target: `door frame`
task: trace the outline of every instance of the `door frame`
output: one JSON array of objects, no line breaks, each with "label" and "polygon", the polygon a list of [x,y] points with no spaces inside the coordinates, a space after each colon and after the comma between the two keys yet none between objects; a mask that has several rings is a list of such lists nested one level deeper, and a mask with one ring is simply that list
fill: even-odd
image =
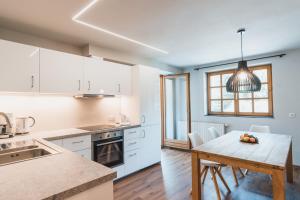
[{"label": "door frame", "polygon": [[166,119],[166,109],[165,102],[166,104],[165,91],[165,79],[168,78],[176,78],[180,76],[184,76],[186,80],[186,100],[187,122],[187,132],[190,133],[191,131],[191,118],[190,89],[190,73],[180,73],[180,74],[160,75],[160,87],[161,107],[161,121],[162,127],[161,125],[162,139],[162,146],[165,147],[170,147],[182,149],[191,149],[191,144],[189,138],[186,142],[184,141],[176,140],[166,139],[166,123],[165,125]]}]

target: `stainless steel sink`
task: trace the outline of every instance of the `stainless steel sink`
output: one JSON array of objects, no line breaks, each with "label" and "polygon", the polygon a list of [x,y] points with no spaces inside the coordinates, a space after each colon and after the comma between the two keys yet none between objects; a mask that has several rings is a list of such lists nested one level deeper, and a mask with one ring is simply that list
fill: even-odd
[{"label": "stainless steel sink", "polygon": [[52,155],[61,152],[48,146],[40,141],[33,139],[34,140],[21,141],[9,143],[0,144],[0,165],[4,165],[11,164],[16,162],[20,162],[42,157]]}]

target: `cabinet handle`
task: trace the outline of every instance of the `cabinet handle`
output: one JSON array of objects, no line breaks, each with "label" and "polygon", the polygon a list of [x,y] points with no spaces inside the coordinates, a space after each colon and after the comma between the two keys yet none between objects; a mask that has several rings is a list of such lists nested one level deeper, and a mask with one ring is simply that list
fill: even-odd
[{"label": "cabinet handle", "polygon": [[92,89],[91,88],[91,83],[92,82],[88,81],[88,90]]},{"label": "cabinet handle", "polygon": [[118,85],[118,91],[120,94],[121,91],[121,87],[119,83]]},{"label": "cabinet handle", "polygon": [[142,115],[142,123],[145,123],[146,122],[146,118],[145,115]]},{"label": "cabinet handle", "polygon": [[132,134],[136,133],[136,131],[132,131],[127,134]]},{"label": "cabinet handle", "polygon": [[71,143],[73,144],[77,144],[85,142],[82,140],[81,141],[77,141]]},{"label": "cabinet handle", "polygon": [[34,76],[32,74],[31,79],[31,88],[34,88]]},{"label": "cabinet handle", "polygon": [[78,89],[80,92],[81,88],[81,80],[78,80]]},{"label": "cabinet handle", "polygon": [[143,133],[142,138],[145,138],[146,136],[145,130],[142,130]]},{"label": "cabinet handle", "polygon": [[134,154],[130,154],[129,157],[132,157],[137,155],[135,152]]},{"label": "cabinet handle", "polygon": [[137,144],[136,143],[138,142],[132,142],[127,145],[130,146]]}]

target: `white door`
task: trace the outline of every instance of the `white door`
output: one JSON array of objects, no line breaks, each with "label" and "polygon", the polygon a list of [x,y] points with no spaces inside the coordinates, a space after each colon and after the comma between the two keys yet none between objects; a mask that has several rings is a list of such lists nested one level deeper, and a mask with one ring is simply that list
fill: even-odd
[{"label": "white door", "polygon": [[73,94],[77,94],[82,93],[83,89],[83,73],[84,57],[66,53],[45,49],[40,49],[40,93],[52,93]]},{"label": "white door", "polygon": [[160,80],[159,73],[158,69],[152,68],[153,67],[140,66],[139,73],[139,81],[140,89],[139,87],[140,102],[141,122],[143,126],[153,125],[158,124],[160,124]]},{"label": "white door", "polygon": [[159,162],[161,161],[161,130],[160,125],[151,125],[153,126],[149,126],[141,127],[141,133],[140,142],[141,150],[140,148],[141,154],[142,155],[140,158],[141,168],[144,168]]},{"label": "white door", "polygon": [[39,48],[33,46],[25,45],[4,40],[0,40],[0,91],[13,92],[38,92],[39,88]]}]

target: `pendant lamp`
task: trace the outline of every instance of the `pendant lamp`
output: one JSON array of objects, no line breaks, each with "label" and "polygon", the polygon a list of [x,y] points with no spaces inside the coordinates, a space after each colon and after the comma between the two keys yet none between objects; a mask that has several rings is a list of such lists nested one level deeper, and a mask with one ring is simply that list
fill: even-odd
[{"label": "pendant lamp", "polygon": [[243,27],[236,32],[241,34],[241,61],[238,62],[238,68],[234,74],[229,78],[226,84],[226,88],[227,92],[231,92],[235,93],[239,92],[240,93],[248,93],[258,91],[260,91],[261,87],[261,82],[257,76],[250,71],[249,70],[247,66],[247,62],[243,57],[243,33],[246,31]]}]

